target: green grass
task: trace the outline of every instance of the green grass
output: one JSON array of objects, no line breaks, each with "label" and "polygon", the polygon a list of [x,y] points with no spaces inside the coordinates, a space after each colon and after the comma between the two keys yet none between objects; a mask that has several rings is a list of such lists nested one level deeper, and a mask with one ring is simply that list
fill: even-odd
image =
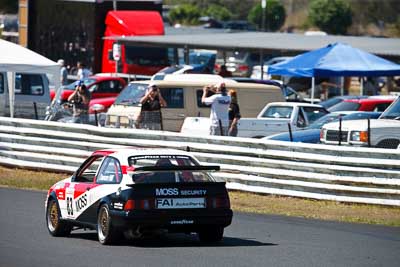
[{"label": "green grass", "polygon": [[[325,201],[286,197],[271,195],[265,195],[234,191],[230,191],[230,198],[233,211],[239,211],[252,213],[281,215],[308,218],[335,221],[372,224],[376,224],[390,226],[400,226],[400,207],[392,207],[376,205],[342,203],[331,201]],[[64,173],[54,173],[39,171],[33,171],[11,168],[0,167],[0,186],[14,188],[18,188],[40,190],[47,190],[56,182],[70,176]]]}]

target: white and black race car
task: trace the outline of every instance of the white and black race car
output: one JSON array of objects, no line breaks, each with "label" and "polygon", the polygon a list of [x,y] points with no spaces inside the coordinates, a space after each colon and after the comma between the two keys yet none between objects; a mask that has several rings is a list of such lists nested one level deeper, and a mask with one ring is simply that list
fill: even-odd
[{"label": "white and black race car", "polygon": [[162,232],[197,233],[201,242],[216,242],[222,240],[224,228],[231,224],[233,214],[230,208],[230,201],[224,182],[218,182],[210,175],[209,170],[219,170],[219,166],[202,166],[190,153],[174,150],[150,149],[131,149],[102,150],[94,152],[78,169],[72,176],[53,185],[48,192],[46,200],[46,221],[49,232],[54,236],[67,236],[73,229],[88,228],[97,230],[100,243],[105,244],[111,244],[117,242],[124,236],[140,238]]}]

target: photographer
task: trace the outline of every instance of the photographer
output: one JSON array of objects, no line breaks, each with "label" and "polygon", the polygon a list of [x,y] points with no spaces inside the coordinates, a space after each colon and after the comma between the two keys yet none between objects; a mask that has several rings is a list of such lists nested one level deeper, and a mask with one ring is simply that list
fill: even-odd
[{"label": "photographer", "polygon": [[90,93],[87,89],[87,87],[82,83],[84,82],[79,81],[76,87],[74,92],[68,97],[68,101],[73,103],[73,112],[74,122],[78,123],[87,124],[89,121],[89,117],[88,113],[89,109],[89,104],[91,97]]},{"label": "photographer", "polygon": [[[221,83],[217,86],[206,86],[203,88],[202,103],[207,105],[211,105],[210,120],[211,120],[210,131],[210,135],[219,135],[226,136],[228,135],[229,121],[228,111],[231,103],[231,96],[227,95],[225,83]],[[215,91],[216,93],[208,97],[206,95],[211,91]]]},{"label": "photographer", "polygon": [[166,107],[167,103],[162,96],[159,89],[156,85],[152,85],[148,87],[148,90],[144,97],[141,98],[140,102],[142,105],[141,110],[140,119],[138,119],[140,124],[140,128],[155,130],[162,130],[162,125],[161,108]]}]

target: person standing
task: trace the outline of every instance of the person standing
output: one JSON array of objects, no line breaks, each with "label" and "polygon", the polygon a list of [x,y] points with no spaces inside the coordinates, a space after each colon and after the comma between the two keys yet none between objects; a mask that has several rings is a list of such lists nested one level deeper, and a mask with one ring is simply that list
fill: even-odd
[{"label": "person standing", "polygon": [[75,91],[68,97],[68,101],[73,103],[73,112],[74,122],[78,123],[87,124],[89,121],[89,117],[88,113],[89,109],[89,104],[91,97],[90,93],[85,85],[81,82],[79,82],[75,89]]},{"label": "person standing", "polygon": [[77,65],[78,70],[77,74],[77,78],[78,80],[82,80],[87,78],[91,75],[92,75],[91,71],[88,69],[86,67],[84,63],[78,62]]},{"label": "person standing", "polygon": [[60,81],[61,85],[67,85],[68,83],[68,72],[65,66],[65,63],[63,59],[59,59],[57,63],[61,66],[60,73]]},{"label": "person standing", "polygon": [[228,70],[227,69],[226,65],[222,65],[220,68],[220,72],[219,70],[218,75],[219,75],[223,77],[232,77],[232,72]]},{"label": "person standing", "polygon": [[162,123],[161,108],[166,107],[167,103],[162,96],[159,89],[156,85],[150,85],[146,94],[141,98],[140,103],[142,104],[140,117],[139,122],[140,128],[155,130],[162,130]]},{"label": "person standing", "polygon": [[220,135],[224,136],[228,135],[229,120],[228,111],[231,101],[231,96],[227,95],[225,83],[222,83],[216,86],[216,94],[207,97],[208,92],[213,91],[213,86],[206,86],[203,88],[202,103],[207,105],[211,105],[210,120],[211,120],[210,131],[210,135]]},{"label": "person standing", "polygon": [[237,124],[240,118],[241,118],[239,105],[238,104],[237,98],[237,94],[235,90],[230,90],[228,94],[229,95],[231,96],[231,103],[229,107],[229,128],[228,135],[231,136],[237,136],[238,131],[237,126]]}]

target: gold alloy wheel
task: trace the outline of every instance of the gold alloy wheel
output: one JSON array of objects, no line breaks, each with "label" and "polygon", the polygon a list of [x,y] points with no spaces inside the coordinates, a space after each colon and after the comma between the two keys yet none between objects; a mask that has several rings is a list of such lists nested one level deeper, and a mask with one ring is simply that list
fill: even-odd
[{"label": "gold alloy wheel", "polygon": [[52,201],[49,210],[49,220],[51,228],[54,230],[57,228],[59,222],[58,219],[58,210],[57,203],[54,201]]},{"label": "gold alloy wheel", "polygon": [[99,223],[100,225],[99,233],[104,239],[107,237],[109,229],[109,216],[107,208],[102,208],[100,212],[101,212],[100,217]]}]

